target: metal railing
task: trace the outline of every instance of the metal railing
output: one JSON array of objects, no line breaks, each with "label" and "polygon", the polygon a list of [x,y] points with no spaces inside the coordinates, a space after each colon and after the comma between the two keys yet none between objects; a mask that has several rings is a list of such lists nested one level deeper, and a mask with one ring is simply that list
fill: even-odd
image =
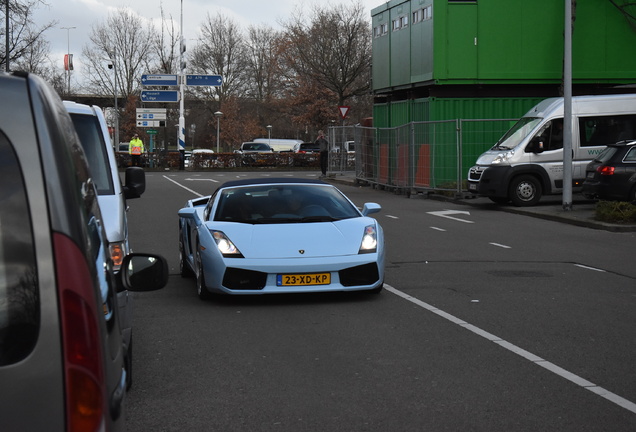
[{"label": "metal railing", "polygon": [[[338,126],[329,128],[330,148],[329,172],[354,175],[358,181],[407,191],[422,191],[431,190],[450,191],[460,194],[467,189],[465,183],[468,169],[473,166],[479,155],[494,145],[517,119],[458,119],[445,121],[413,122],[399,127],[389,128],[371,128],[359,126]],[[354,154],[343,151],[348,141],[354,141]]]}]

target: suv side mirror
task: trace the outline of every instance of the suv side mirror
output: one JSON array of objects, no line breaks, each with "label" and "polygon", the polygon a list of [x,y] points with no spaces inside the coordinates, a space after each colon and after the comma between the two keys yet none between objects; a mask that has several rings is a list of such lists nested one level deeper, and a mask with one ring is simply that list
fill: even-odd
[{"label": "suv side mirror", "polygon": [[144,193],[146,184],[145,179],[145,173],[142,167],[128,167],[125,172],[125,183],[123,187],[124,195],[126,199],[138,198]]},{"label": "suv side mirror", "polygon": [[154,291],[162,288],[167,284],[168,278],[168,265],[166,259],[160,255],[132,253],[126,256],[122,263],[120,271],[118,274],[119,278],[119,284],[124,288],[131,291]]}]

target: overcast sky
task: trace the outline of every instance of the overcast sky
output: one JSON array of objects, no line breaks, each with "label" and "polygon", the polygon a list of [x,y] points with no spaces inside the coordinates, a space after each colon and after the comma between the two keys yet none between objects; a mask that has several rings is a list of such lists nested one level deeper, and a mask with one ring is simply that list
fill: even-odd
[{"label": "overcast sky", "polygon": [[[81,64],[81,48],[89,42],[88,37],[94,24],[105,24],[108,15],[118,8],[127,6],[135,13],[147,20],[160,20],[160,8],[163,7],[164,15],[175,20],[178,30],[181,13],[181,0],[44,0],[50,6],[39,6],[34,17],[37,23],[45,23],[53,20],[57,21],[57,26],[46,33],[45,37],[51,44],[51,54],[53,59],[59,58],[61,63],[68,48],[73,55],[76,67]],[[245,29],[251,24],[255,25],[266,24],[279,29],[278,22],[288,20],[295,8],[310,9],[313,4],[331,5],[351,2],[355,0],[275,0],[271,1],[257,0],[183,0],[183,16],[184,34],[187,40],[187,46],[193,46],[200,26],[208,14],[214,16],[218,12],[234,20]],[[370,22],[370,11],[376,7],[384,4],[386,0],[359,0],[365,9]],[[60,27],[76,27],[69,30]]]}]

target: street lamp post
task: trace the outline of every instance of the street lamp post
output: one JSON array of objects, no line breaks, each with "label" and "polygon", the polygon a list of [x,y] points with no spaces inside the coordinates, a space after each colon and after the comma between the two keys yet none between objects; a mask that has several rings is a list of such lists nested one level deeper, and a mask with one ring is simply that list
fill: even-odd
[{"label": "street lamp post", "polygon": [[70,87],[71,71],[72,63],[71,65],[70,46],[70,30],[73,29],[77,29],[75,28],[77,27],[74,26],[70,27],[61,27],[61,29],[63,29],[67,30],[67,60],[66,67],[67,77],[68,95],[70,95]]},{"label": "street lamp post", "polygon": [[271,135],[272,125],[267,125],[266,127],[268,131],[268,144],[271,148]]},{"label": "street lamp post", "polygon": [[219,153],[220,133],[220,118],[222,117],[223,113],[219,111],[213,113],[217,120],[217,139],[216,152]]},{"label": "street lamp post", "polygon": [[114,74],[114,102],[115,120],[114,141],[117,149],[119,145],[119,123],[118,100],[118,84],[117,79],[116,56],[116,47],[113,47],[113,51],[108,53],[110,57],[112,63],[108,65],[110,69],[112,67]]}]

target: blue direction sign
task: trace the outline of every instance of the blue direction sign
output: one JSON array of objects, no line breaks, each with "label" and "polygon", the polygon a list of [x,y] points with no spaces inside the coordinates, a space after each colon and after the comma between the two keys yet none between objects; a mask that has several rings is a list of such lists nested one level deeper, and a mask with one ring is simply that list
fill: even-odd
[{"label": "blue direction sign", "polygon": [[141,93],[141,98],[142,102],[179,102],[179,94],[177,90],[172,91],[164,90],[143,90]]},{"label": "blue direction sign", "polygon": [[177,75],[163,74],[144,74],[141,79],[142,85],[147,86],[174,86],[178,85],[178,79]]},{"label": "blue direction sign", "polygon": [[222,77],[219,75],[186,75],[186,85],[195,86],[222,86]]}]

